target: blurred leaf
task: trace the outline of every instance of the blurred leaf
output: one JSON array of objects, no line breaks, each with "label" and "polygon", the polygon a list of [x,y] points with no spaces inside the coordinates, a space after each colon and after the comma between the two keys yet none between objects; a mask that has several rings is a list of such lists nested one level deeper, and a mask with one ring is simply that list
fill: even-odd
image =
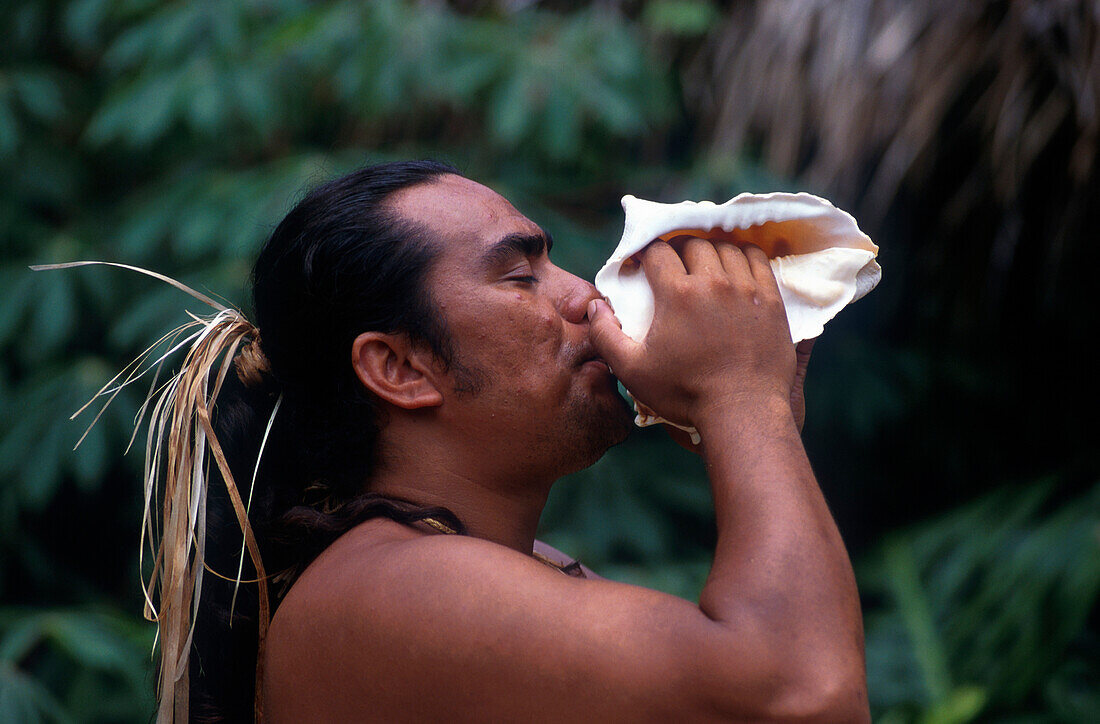
[{"label": "blurred leaf", "polygon": [[643,23],[654,33],[689,36],[703,35],[719,20],[718,8],[706,0],[657,0],[646,3],[643,13]]},{"label": "blurred leaf", "polygon": [[11,107],[9,99],[0,94],[0,157],[9,156],[13,154],[17,148],[20,140],[20,132],[19,123]]},{"label": "blurred leaf", "polygon": [[109,630],[97,618],[82,614],[57,613],[50,616],[46,622],[45,633],[64,652],[82,665],[101,670],[120,671],[130,671],[133,666],[133,659],[128,655],[133,643],[120,638],[117,633]]},{"label": "blurred leaf", "polygon": [[63,273],[52,275],[38,275],[35,280],[43,290],[35,305],[31,309],[30,327],[36,332],[27,346],[36,358],[54,351],[60,346],[71,332],[76,319],[75,298],[72,279]]},{"label": "blurred leaf", "polygon": [[509,80],[497,91],[493,109],[493,130],[499,141],[506,146],[513,146],[523,137],[531,123],[531,105],[533,90],[530,79],[522,76],[518,76]]},{"label": "blurred leaf", "polygon": [[0,285],[4,290],[5,299],[4,304],[0,305],[0,343],[5,343],[13,335],[33,301],[32,288],[33,276],[28,269],[16,267],[0,269]]},{"label": "blurred leaf", "polygon": [[73,40],[80,47],[91,48],[101,41],[101,35],[108,13],[111,0],[77,0],[68,4],[64,11],[63,24],[67,37]]},{"label": "blurred leaf", "polygon": [[1046,700],[1050,702],[1054,713],[1060,721],[1073,722],[1096,721],[1100,715],[1100,677],[1095,667],[1090,665],[1080,658],[1071,658],[1063,663],[1047,683],[1044,692]]},{"label": "blurred leaf", "polygon": [[15,664],[25,656],[38,642],[43,637],[39,618],[27,618],[6,629],[0,643],[0,659],[5,663]]},{"label": "blurred leaf", "polygon": [[4,663],[0,663],[0,719],[6,722],[33,722],[44,721],[67,722],[75,721],[64,710],[61,704],[43,685],[16,669]]},{"label": "blurred leaf", "polygon": [[898,608],[912,642],[916,658],[920,665],[928,695],[933,701],[942,702],[947,699],[951,686],[951,679],[947,665],[945,652],[934,627],[930,603],[921,588],[912,552],[901,541],[894,540],[885,543],[884,552],[887,567],[886,576],[891,585]]},{"label": "blurred leaf", "polygon": [[[61,610],[43,611],[6,608],[0,610],[0,715],[3,721],[74,721],[69,704],[80,703],[76,710],[81,721],[125,720],[136,721],[146,719],[152,711],[151,692],[146,682],[148,674],[145,652],[150,639],[133,625],[117,617],[96,612]],[[5,712],[20,712],[17,718],[6,718]],[[50,677],[63,672],[65,677],[55,681]]]},{"label": "blurred leaf", "polygon": [[44,435],[31,444],[23,455],[27,460],[21,471],[24,506],[31,511],[41,511],[50,503],[61,482],[62,460],[71,447],[68,443],[69,437],[61,426],[53,425],[46,430]]},{"label": "blurred leaf", "polygon": [[986,692],[978,687],[962,687],[953,691],[938,704],[921,717],[921,724],[963,724],[974,720],[980,713],[987,700]]},{"label": "blurred leaf", "polygon": [[165,73],[141,77],[132,84],[116,93],[91,121],[87,133],[88,139],[94,144],[103,144],[113,140],[121,140],[136,148],[146,147],[168,130],[174,115],[180,107],[178,98],[181,94],[181,75]]},{"label": "blurred leaf", "polygon": [[11,81],[18,92],[23,105],[32,114],[42,121],[54,121],[60,118],[65,110],[61,92],[55,80],[46,72],[29,70],[11,74]]}]

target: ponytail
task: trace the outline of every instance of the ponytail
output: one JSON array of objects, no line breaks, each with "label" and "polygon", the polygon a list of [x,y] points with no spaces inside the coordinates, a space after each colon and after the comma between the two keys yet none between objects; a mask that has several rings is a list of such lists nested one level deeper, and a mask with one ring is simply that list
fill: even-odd
[{"label": "ponytail", "polygon": [[[99,264],[122,267],[166,281],[216,310],[206,318],[191,314],[192,320],[165,335],[99,390],[77,415],[100,397],[108,396],[92,426],[121,389],[154,372],[154,387],[140,409],[138,425],[152,403],[147,437],[144,476],[144,506],[140,552],[143,565],[147,544],[154,563],[148,579],[143,577],[146,619],[157,623],[160,650],[158,722],[189,721],[189,656],[204,579],[208,456],[213,458],[236,517],[259,588],[255,710],[259,719],[264,646],[270,619],[266,574],[246,506],[213,427],[211,413],[240,344],[258,337],[256,328],[237,310],[225,306],[175,280],[141,268],[106,262],[89,261],[33,267],[36,271]],[[165,358],[185,346],[187,350],[181,369],[156,392],[156,381]],[[166,345],[170,349],[153,362],[149,360]],[[162,500],[159,515],[154,509],[154,499]]]},{"label": "ponytail", "polygon": [[[314,190],[285,217],[263,249],[253,272],[253,295],[261,331],[240,313],[162,274],[123,264],[94,261],[32,267],[37,270],[103,264],[139,272],[173,285],[214,310],[167,333],[102,388],[80,412],[102,397],[106,408],[122,388],[152,374],[152,391],[139,412],[138,426],[149,413],[144,476],[144,506],[141,545],[145,615],[159,626],[158,723],[261,719],[265,638],[275,609],[298,576],[336,538],[367,519],[383,516],[405,524],[431,517],[464,534],[464,524],[447,508],[426,508],[365,491],[375,461],[377,436],[384,421],[377,401],[359,385],[348,363],[349,342],[361,331],[402,332],[428,345],[459,378],[468,373],[453,361],[450,339],[423,283],[438,248],[422,228],[391,213],[385,202],[396,191],[457,171],[443,164],[425,161],[387,164],[362,169]],[[163,361],[180,350],[186,350],[180,370],[158,389],[157,382]],[[153,562],[145,579],[145,555]]]}]

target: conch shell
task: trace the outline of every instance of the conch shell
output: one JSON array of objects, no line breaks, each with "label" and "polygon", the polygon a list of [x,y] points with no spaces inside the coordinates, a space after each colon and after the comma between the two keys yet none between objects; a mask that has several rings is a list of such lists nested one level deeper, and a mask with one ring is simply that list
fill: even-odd
[{"label": "conch shell", "polygon": [[[654,315],[654,297],[643,269],[630,258],[657,239],[669,241],[681,236],[728,240],[740,245],[755,244],[765,251],[777,280],[794,342],[821,335],[824,324],[834,317],[841,308],[869,293],[881,280],[881,268],[875,260],[879,248],[859,228],[854,218],[824,199],[805,193],[741,194],[720,206],[708,201],[665,204],[624,196],[621,202],[626,215],[624,233],[616,249],[595,278],[595,286],[610,303],[626,334],[639,342],[644,339]],[[638,427],[667,422],[634,400]],[[687,427],[694,442],[698,443],[698,433]]]}]

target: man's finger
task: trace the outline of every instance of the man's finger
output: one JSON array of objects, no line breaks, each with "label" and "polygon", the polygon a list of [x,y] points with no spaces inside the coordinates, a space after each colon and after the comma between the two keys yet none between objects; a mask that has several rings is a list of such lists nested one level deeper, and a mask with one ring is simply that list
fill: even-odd
[{"label": "man's finger", "polygon": [[748,244],[742,250],[745,257],[748,261],[750,270],[759,287],[775,295],[779,295],[778,283],[765,252],[756,245]]},{"label": "man's finger", "polygon": [[735,244],[729,241],[719,241],[714,244],[717,252],[726,273],[735,277],[742,274],[751,274],[748,261],[739,247]]},{"label": "man's finger", "polygon": [[682,255],[686,271],[690,274],[720,273],[723,269],[722,263],[714,246],[710,241],[696,237],[687,237],[684,242]]},{"label": "man's finger", "polygon": [[804,367],[808,363],[812,350],[817,338],[809,338],[798,342],[796,346],[796,356],[800,367]]},{"label": "man's finger", "polygon": [[803,428],[806,414],[804,389],[807,369],[810,356],[816,338],[801,340],[795,347],[796,357],[796,367],[795,374],[791,389],[791,408],[799,433]]},{"label": "man's finger", "polygon": [[795,377],[796,383],[800,383],[804,379],[810,358],[813,346],[817,338],[811,338],[800,341],[795,347],[796,361],[796,368]]},{"label": "man's finger", "polygon": [[601,299],[590,300],[587,311],[590,326],[589,338],[597,353],[611,368],[617,375],[623,370],[631,366],[631,362],[638,353],[639,344],[621,331],[621,326],[607,302]]},{"label": "man's finger", "polygon": [[680,257],[672,247],[666,242],[657,240],[647,246],[641,253],[641,262],[647,278],[653,288],[668,287],[674,278],[685,275],[686,269]]}]

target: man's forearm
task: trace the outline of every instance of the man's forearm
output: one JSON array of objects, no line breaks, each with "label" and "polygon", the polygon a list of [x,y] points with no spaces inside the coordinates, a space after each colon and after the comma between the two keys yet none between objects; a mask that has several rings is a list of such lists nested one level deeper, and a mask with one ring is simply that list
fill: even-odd
[{"label": "man's forearm", "polygon": [[746,623],[764,634],[784,675],[824,692],[851,687],[852,681],[863,677],[863,647],[860,608],[853,573],[843,542],[814,476],[786,400],[766,398],[736,409],[714,409],[701,415],[697,424],[704,442],[704,454],[713,491],[719,539],[712,571],[699,600],[702,611],[713,620]]}]

